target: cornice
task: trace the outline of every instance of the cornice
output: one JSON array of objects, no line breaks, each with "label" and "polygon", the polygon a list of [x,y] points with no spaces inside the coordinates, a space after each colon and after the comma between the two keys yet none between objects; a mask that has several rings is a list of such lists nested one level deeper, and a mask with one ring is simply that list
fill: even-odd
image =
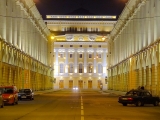
[{"label": "cornice", "polygon": [[54,45],[72,45],[70,44],[75,45],[107,45],[107,42],[85,42],[87,41],[83,42],[75,42],[71,41],[73,42],[54,42]]}]

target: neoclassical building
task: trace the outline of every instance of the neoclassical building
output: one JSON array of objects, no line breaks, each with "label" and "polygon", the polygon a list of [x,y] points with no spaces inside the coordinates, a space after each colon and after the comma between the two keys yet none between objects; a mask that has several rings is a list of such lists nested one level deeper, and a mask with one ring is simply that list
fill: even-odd
[{"label": "neoclassical building", "polygon": [[[54,73],[55,81],[54,85],[54,89],[72,89],[73,87],[77,87],[81,89],[99,89],[101,84],[103,84],[103,88],[105,91],[108,87],[108,84],[106,80],[107,78],[108,58],[109,54],[110,56],[109,43],[106,42],[108,39],[110,31],[112,30],[116,22],[116,16],[95,15],[87,14],[86,16],[87,11],[82,8],[75,10],[72,14],[68,15],[46,15],[47,20],[45,20],[48,28],[54,36]],[[76,14],[76,11],[85,11],[85,13]]]},{"label": "neoclassical building", "polygon": [[17,85],[18,89],[23,88],[31,88],[34,90],[44,90],[53,88],[53,82],[54,78],[53,73],[53,53],[50,53],[51,49],[52,49],[50,36],[51,34],[38,11],[35,4],[32,0],[0,0],[0,85]]},{"label": "neoclassical building", "polygon": [[108,69],[108,76],[109,74],[108,81],[109,85],[108,88],[110,89],[122,91],[127,91],[131,89],[135,89],[139,86],[143,86],[147,89],[151,91],[153,95],[157,95],[160,96],[160,56],[159,58],[160,52],[160,15],[160,0],[129,0],[119,18],[114,28],[110,34],[111,54],[111,58],[110,65]]},{"label": "neoclassical building", "polygon": [[[67,15],[47,15],[45,22],[42,18],[32,0],[0,0],[0,85],[15,85],[19,88],[23,88],[28,87],[34,90],[61,89],[77,87],[85,89],[97,89],[102,82],[103,88],[112,90],[125,91],[138,88],[139,86],[143,86],[152,92],[152,94],[160,96],[160,46],[160,4],[160,0],[129,0],[117,21],[116,16],[96,15],[91,14],[82,8],[78,9],[77,11]],[[80,11],[85,13],[78,14]]]}]

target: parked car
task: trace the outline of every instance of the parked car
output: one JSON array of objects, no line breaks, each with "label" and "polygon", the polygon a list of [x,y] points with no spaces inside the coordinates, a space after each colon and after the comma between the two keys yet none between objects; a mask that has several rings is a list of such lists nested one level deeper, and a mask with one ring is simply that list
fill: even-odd
[{"label": "parked car", "polygon": [[152,95],[148,90],[136,89],[136,90],[134,89],[132,90],[131,90],[124,95],[125,96],[120,96],[118,102],[122,104],[123,106],[127,106],[127,104],[135,104],[137,106],[144,106],[144,104],[153,104],[154,106],[158,106],[159,104],[159,99],[160,101],[159,97],[153,96]]},{"label": "parked car", "polygon": [[17,87],[15,86],[0,86],[0,90],[2,91],[2,95],[4,104],[10,104],[15,105],[13,104],[18,104],[18,94]]},{"label": "parked car", "polygon": [[0,89],[0,107],[3,108],[4,104],[2,95],[2,91]]},{"label": "parked car", "polygon": [[34,94],[32,90],[33,89],[20,89],[18,94],[18,98],[19,100],[26,99],[34,100]]}]

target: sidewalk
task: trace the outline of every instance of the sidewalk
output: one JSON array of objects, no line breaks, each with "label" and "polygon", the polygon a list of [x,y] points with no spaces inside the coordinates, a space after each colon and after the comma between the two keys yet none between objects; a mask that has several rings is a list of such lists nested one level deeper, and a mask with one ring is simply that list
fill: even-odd
[{"label": "sidewalk", "polygon": [[46,90],[38,91],[34,91],[34,95],[40,95],[46,93],[57,91],[52,89],[50,90]]},{"label": "sidewalk", "polygon": [[122,91],[109,90],[105,90],[107,91],[102,91],[103,93],[115,96],[119,96],[124,95],[127,93]]}]

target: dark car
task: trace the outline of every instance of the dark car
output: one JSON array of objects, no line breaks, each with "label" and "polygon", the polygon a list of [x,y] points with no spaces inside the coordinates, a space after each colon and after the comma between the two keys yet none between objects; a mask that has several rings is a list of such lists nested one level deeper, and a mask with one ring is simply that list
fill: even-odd
[{"label": "dark car", "polygon": [[158,106],[159,104],[159,97],[156,97],[152,96],[152,94],[147,90],[140,90],[142,89],[138,90],[140,89],[134,90],[135,89],[131,90],[124,95],[125,96],[120,96],[118,102],[122,104],[123,106],[127,106],[127,104],[135,104],[137,106],[144,106],[144,104],[153,104],[154,106]]},{"label": "dark car", "polygon": [[33,89],[20,89],[18,94],[18,98],[19,100],[26,99],[34,100],[34,94],[32,90]]}]

